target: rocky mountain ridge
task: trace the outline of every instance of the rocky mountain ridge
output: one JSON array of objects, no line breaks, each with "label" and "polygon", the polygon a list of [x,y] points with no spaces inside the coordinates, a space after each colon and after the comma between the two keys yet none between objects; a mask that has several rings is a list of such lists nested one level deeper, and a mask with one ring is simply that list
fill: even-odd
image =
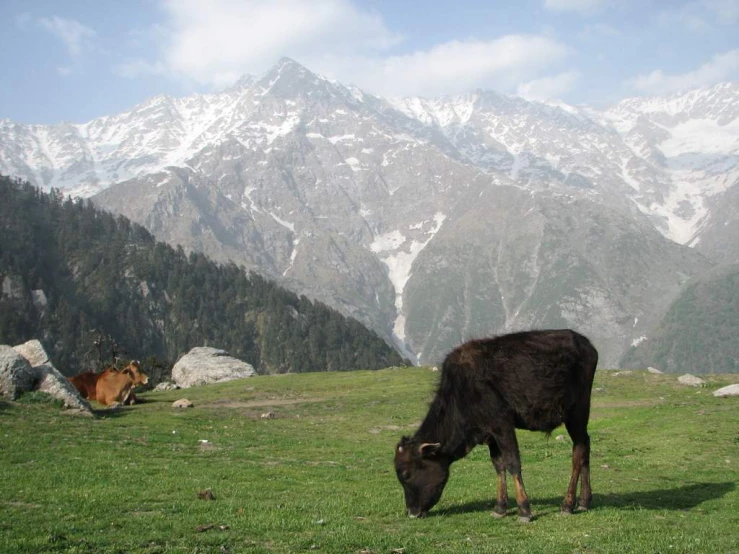
[{"label": "rocky mountain ridge", "polygon": [[93,195],[94,202],[143,224],[160,239],[254,268],[313,298],[320,299],[369,325],[414,359],[434,364],[450,346],[469,338],[518,328],[572,326],[592,336],[607,367],[617,365],[622,354],[656,325],[685,282],[719,262],[737,260],[735,209],[739,171],[739,84],[729,83],[665,99],[628,99],[609,110],[537,103],[481,90],[453,98],[384,100],[318,76],[286,58],[261,78],[245,78],[221,93],[182,98],[156,97],[126,113],[79,125],[29,126],[0,121],[0,171],[74,194]]}]

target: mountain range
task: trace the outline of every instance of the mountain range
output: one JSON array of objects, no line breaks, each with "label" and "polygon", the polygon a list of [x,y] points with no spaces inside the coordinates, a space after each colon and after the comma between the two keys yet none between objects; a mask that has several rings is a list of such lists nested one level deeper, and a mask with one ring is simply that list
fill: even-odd
[{"label": "mountain range", "polygon": [[245,76],[224,92],[175,98],[159,95],[125,113],[99,118],[83,124],[27,125],[0,119],[0,172],[73,195],[91,198],[96,205],[123,214],[148,228],[157,238],[259,271],[301,294],[321,300],[371,327],[413,361],[436,364],[448,349],[466,339],[525,328],[573,327],[590,336],[600,351],[603,367],[615,367],[634,359],[634,349],[647,348],[669,310],[693,280],[723,264],[739,262],[739,83],[725,83],[663,98],[629,98],[606,110],[557,102],[542,103],[480,90],[456,97],[383,99],[315,74],[292,60],[283,59],[262,77]]}]

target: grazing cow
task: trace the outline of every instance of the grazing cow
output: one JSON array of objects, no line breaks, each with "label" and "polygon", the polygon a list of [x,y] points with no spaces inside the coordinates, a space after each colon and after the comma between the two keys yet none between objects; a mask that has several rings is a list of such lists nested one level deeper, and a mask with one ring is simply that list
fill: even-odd
[{"label": "grazing cow", "polygon": [[487,444],[498,479],[497,496],[493,516],[506,516],[508,500],[505,471],[509,472],[514,480],[519,519],[529,522],[532,517],[521,474],[520,456],[515,432],[516,428],[549,433],[563,422],[573,442],[572,474],[561,508],[562,513],[573,513],[577,484],[580,479],[579,509],[588,510],[592,497],[589,472],[590,440],[587,430],[591,390],[598,358],[598,353],[587,338],[571,330],[548,330],[524,332],[468,342],[450,351],[443,364],[440,384],[426,416],[413,437],[403,437],[396,447],[394,463],[397,476],[404,489],[406,506],[410,517],[423,517],[439,500],[449,476],[449,465],[463,457],[479,444]]},{"label": "grazing cow", "polygon": [[[119,373],[134,369],[140,372],[140,362],[136,361],[131,361],[127,367],[121,370],[118,369],[113,366],[109,366],[99,373],[89,372],[84,372],[68,379],[80,393],[82,397],[92,401],[97,399],[97,383],[102,376],[114,373]],[[125,400],[123,404],[135,404],[137,400],[135,395],[132,390]],[[147,381],[143,381],[144,384],[149,381],[147,377]]]}]

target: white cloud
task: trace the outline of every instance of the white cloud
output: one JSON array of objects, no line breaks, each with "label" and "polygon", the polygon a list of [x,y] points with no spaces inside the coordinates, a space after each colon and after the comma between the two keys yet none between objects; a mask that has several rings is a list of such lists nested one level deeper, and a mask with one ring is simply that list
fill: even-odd
[{"label": "white cloud", "polygon": [[464,92],[477,88],[493,88],[499,90],[512,90],[523,80],[532,78],[564,59],[568,53],[567,47],[547,37],[522,35],[509,35],[490,41],[453,41],[405,55],[371,59],[324,59],[315,61],[315,65],[324,73],[345,82],[351,82],[370,92],[387,96],[404,96],[417,95],[432,96]]},{"label": "white cloud", "polygon": [[529,100],[534,100],[543,101],[559,99],[574,88],[581,75],[577,70],[571,70],[553,76],[549,76],[533,80],[519,85],[517,93],[520,96]]},{"label": "white cloud", "polygon": [[75,20],[57,16],[38,18],[38,24],[44,29],[61,40],[68,49],[70,56],[77,57],[81,54],[82,48],[86,40],[93,38],[96,34],[94,30]]},{"label": "white cloud", "polygon": [[244,74],[260,75],[285,56],[292,58],[314,71],[348,84],[354,84],[371,93],[391,96],[448,94],[467,91],[479,87],[514,91],[520,83],[548,73],[570,53],[569,48],[554,38],[538,35],[510,35],[490,40],[455,40],[406,54],[394,55],[392,51],[403,39],[387,28],[380,15],[357,8],[351,0],[213,0],[207,3],[196,0],[163,0],[162,8],[167,18],[157,29],[156,37],[160,50],[157,60],[130,59],[114,68],[114,72],[124,77],[158,74],[216,88],[228,87]]},{"label": "white cloud", "polygon": [[584,15],[590,15],[598,11],[606,5],[609,0],[545,0],[544,3],[545,8],[551,11],[564,12],[575,12]]},{"label": "white cloud", "polygon": [[669,75],[660,70],[655,70],[646,75],[640,75],[626,82],[629,87],[641,93],[653,95],[663,95],[693,88],[715,84],[722,81],[739,79],[739,48],[724,53],[715,55],[711,60],[693,71],[681,74]]},{"label": "white cloud", "polygon": [[169,36],[164,47],[163,62],[172,73],[202,83],[220,87],[233,83],[242,73],[261,73],[283,56],[304,59],[341,52],[348,56],[386,50],[399,42],[400,37],[388,31],[379,15],[358,9],[347,0],[314,0],[307,2],[300,0],[212,0],[206,3],[199,0],[167,0],[162,4],[169,19]]},{"label": "white cloud", "polygon": [[69,76],[72,72],[72,68],[68,66],[60,66],[56,68],[59,75],[64,77]]}]

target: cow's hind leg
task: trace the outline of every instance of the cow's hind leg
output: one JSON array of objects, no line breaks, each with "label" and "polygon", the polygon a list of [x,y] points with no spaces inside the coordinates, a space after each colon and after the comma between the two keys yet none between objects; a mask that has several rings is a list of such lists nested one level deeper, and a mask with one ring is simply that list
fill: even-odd
[{"label": "cow's hind leg", "polygon": [[518,505],[519,520],[523,522],[528,522],[532,520],[532,516],[529,501],[524,486],[521,473],[521,468],[520,455],[513,425],[497,434],[495,434],[495,439],[502,454],[503,464],[512,477],[515,485],[517,505]]},{"label": "cow's hind leg", "polygon": [[506,477],[506,470],[504,461],[499,446],[493,437],[489,444],[490,456],[497,475],[497,498],[492,515],[495,517],[503,517],[507,515],[508,499]]},{"label": "cow's hind leg", "polygon": [[590,438],[587,432],[587,416],[570,418],[565,425],[573,442],[572,457],[572,475],[561,508],[562,513],[571,514],[574,508],[578,479],[580,482],[580,497],[578,510],[588,510],[592,499],[592,492],[590,484],[589,462],[590,454]]}]

